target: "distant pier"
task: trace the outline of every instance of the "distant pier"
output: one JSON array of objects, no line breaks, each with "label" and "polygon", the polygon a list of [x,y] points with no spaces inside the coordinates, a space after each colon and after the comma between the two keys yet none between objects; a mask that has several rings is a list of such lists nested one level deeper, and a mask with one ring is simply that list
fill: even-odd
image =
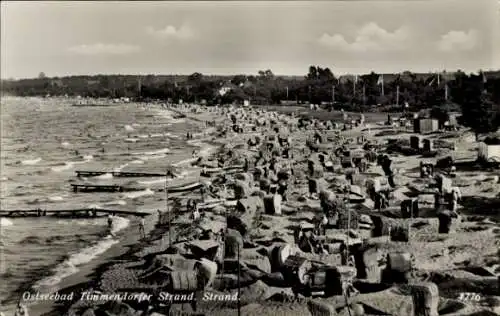
[{"label": "distant pier", "polygon": [[77,175],[77,177],[93,177],[108,174],[110,174],[114,177],[162,177],[169,176],[173,178],[174,174],[170,172],[166,173],[151,173],[139,172],[135,172],[101,171],[82,171],[78,170],[80,171],[75,171]]},{"label": "distant pier", "polygon": [[150,212],[114,210],[95,208],[84,208],[80,209],[69,209],[53,210],[39,209],[17,210],[0,210],[0,216],[3,217],[13,218],[16,217],[38,217],[49,216],[53,217],[74,218],[84,218],[99,217],[104,216],[109,214],[116,215],[150,216]]},{"label": "distant pier", "polygon": [[[123,186],[119,185],[106,185],[86,184],[71,184],[74,193],[83,192],[123,192],[126,190]],[[127,191],[132,191],[129,189],[127,189]]]}]

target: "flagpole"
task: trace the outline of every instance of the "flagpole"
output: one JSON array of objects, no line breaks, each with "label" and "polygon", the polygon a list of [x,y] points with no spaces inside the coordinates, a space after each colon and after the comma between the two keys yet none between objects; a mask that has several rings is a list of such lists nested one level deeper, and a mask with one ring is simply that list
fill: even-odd
[{"label": "flagpole", "polygon": [[165,183],[165,208],[168,216],[169,226],[169,248],[173,247],[172,246],[172,233],[171,226],[172,228],[171,221],[171,213],[169,212],[168,205],[168,178],[167,180],[168,174],[168,169],[166,170]]},{"label": "flagpole", "polygon": [[355,98],[356,94],[356,88],[357,80],[357,76],[355,76],[353,83],[353,95]]},{"label": "flagpole", "polygon": [[332,85],[332,106],[335,101],[335,87],[336,86]]},{"label": "flagpole", "polygon": [[386,95],[384,93],[384,85],[383,74],[381,77],[381,88],[382,96]]},{"label": "flagpole", "polygon": [[487,86],[486,88],[487,79],[485,74],[482,70],[481,72],[483,87],[484,94],[485,93],[487,93]]},{"label": "flagpole", "polygon": [[448,87],[446,83],[445,85],[445,101],[449,100],[448,99]]},{"label": "flagpole", "polygon": [[141,97],[142,91],[142,84],[141,79],[139,76],[138,84],[138,88],[139,98]]},{"label": "flagpole", "polygon": [[288,102],[289,96],[289,89],[287,85],[286,90],[286,99]]},{"label": "flagpole", "polygon": [[397,90],[396,101],[396,105],[400,106],[399,105],[399,98],[400,88],[398,84],[397,86]]},{"label": "flagpole", "polygon": [[366,87],[364,83],[363,84],[363,104],[366,105]]}]

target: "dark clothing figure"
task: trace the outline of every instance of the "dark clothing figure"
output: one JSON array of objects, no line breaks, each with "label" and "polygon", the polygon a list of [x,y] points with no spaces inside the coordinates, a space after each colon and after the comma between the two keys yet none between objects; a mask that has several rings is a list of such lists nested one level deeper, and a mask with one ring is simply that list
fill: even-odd
[{"label": "dark clothing figure", "polygon": [[145,220],[142,216],[139,223],[139,234],[141,239],[142,239],[146,238],[145,231]]},{"label": "dark clothing figure", "polygon": [[281,195],[283,199],[283,201],[287,201],[286,195],[287,187],[287,183],[282,181],[280,181],[278,188],[277,193]]},{"label": "dark clothing figure", "polygon": [[438,232],[441,234],[448,234],[450,231],[452,223],[452,219],[453,217],[450,211],[443,211],[438,214],[439,224]]},{"label": "dark clothing figure", "polygon": [[388,176],[388,183],[393,189],[396,186],[394,181],[394,177],[392,174]]},{"label": "dark clothing figure", "polygon": [[113,217],[110,213],[110,215],[108,215],[107,224],[108,222],[108,228],[111,229],[112,227],[113,221]]}]

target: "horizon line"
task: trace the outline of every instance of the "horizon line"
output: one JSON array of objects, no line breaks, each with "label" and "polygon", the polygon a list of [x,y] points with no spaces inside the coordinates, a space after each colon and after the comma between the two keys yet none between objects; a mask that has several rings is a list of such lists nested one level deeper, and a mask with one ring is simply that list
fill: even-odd
[{"label": "horizon line", "polygon": [[[98,73],[76,74],[58,75],[52,76],[46,75],[45,79],[48,79],[78,77],[110,76],[134,76],[138,77],[157,76],[175,76],[182,77],[189,76],[195,73],[200,73],[204,76],[213,77],[232,77],[240,75],[247,76],[258,76],[258,72],[251,74],[234,72],[236,73],[228,74],[205,73],[196,71],[188,74],[178,73],[149,73],[145,74],[143,73]],[[372,73],[383,75],[390,74],[392,75],[397,74],[401,74],[407,72],[417,74],[455,73],[461,71],[467,74],[474,74],[482,72],[491,72],[500,71],[500,68],[479,69],[475,71],[465,71],[458,68],[454,70],[445,69],[439,70],[417,71],[405,70],[397,72],[376,72],[372,70],[365,72],[355,72],[339,73],[337,74],[332,71],[333,74],[336,78],[346,76],[366,75]],[[0,80],[13,81],[40,79],[38,76],[34,77],[10,77],[6,78],[2,76]],[[280,74],[272,72],[275,77],[303,77],[307,76],[307,73],[303,74]],[[324,67],[316,65],[310,65],[326,69],[331,67]],[[262,69],[262,71],[269,70],[273,71],[271,69]]]}]

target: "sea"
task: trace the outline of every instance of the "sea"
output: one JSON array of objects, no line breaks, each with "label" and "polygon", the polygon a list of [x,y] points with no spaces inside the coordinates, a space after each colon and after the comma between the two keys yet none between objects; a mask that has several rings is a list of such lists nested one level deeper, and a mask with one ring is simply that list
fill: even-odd
[{"label": "sea", "polygon": [[[186,131],[196,131],[199,125],[175,114],[162,105],[138,104],[133,103],[78,107],[71,99],[3,97],[1,101],[1,124],[0,206],[1,210],[102,208],[117,210],[137,210],[155,212],[150,206],[157,202],[161,193],[157,190],[165,185],[165,178],[116,178],[110,173],[88,178],[76,178],[75,170],[110,171],[140,171],[152,173],[163,173],[167,165],[181,166],[177,176],[189,182],[193,167],[182,163],[189,161],[193,150],[211,150],[207,144],[186,142]],[[131,221],[130,217],[116,217],[110,230],[106,217],[77,219],[48,217],[0,218],[0,311],[5,311],[17,302],[22,291],[34,291],[48,293],[55,291],[63,279],[79,271],[82,266],[97,258],[120,240]],[[74,193],[70,184],[84,182],[99,184],[118,184],[133,187],[138,191],[119,193]]]}]

